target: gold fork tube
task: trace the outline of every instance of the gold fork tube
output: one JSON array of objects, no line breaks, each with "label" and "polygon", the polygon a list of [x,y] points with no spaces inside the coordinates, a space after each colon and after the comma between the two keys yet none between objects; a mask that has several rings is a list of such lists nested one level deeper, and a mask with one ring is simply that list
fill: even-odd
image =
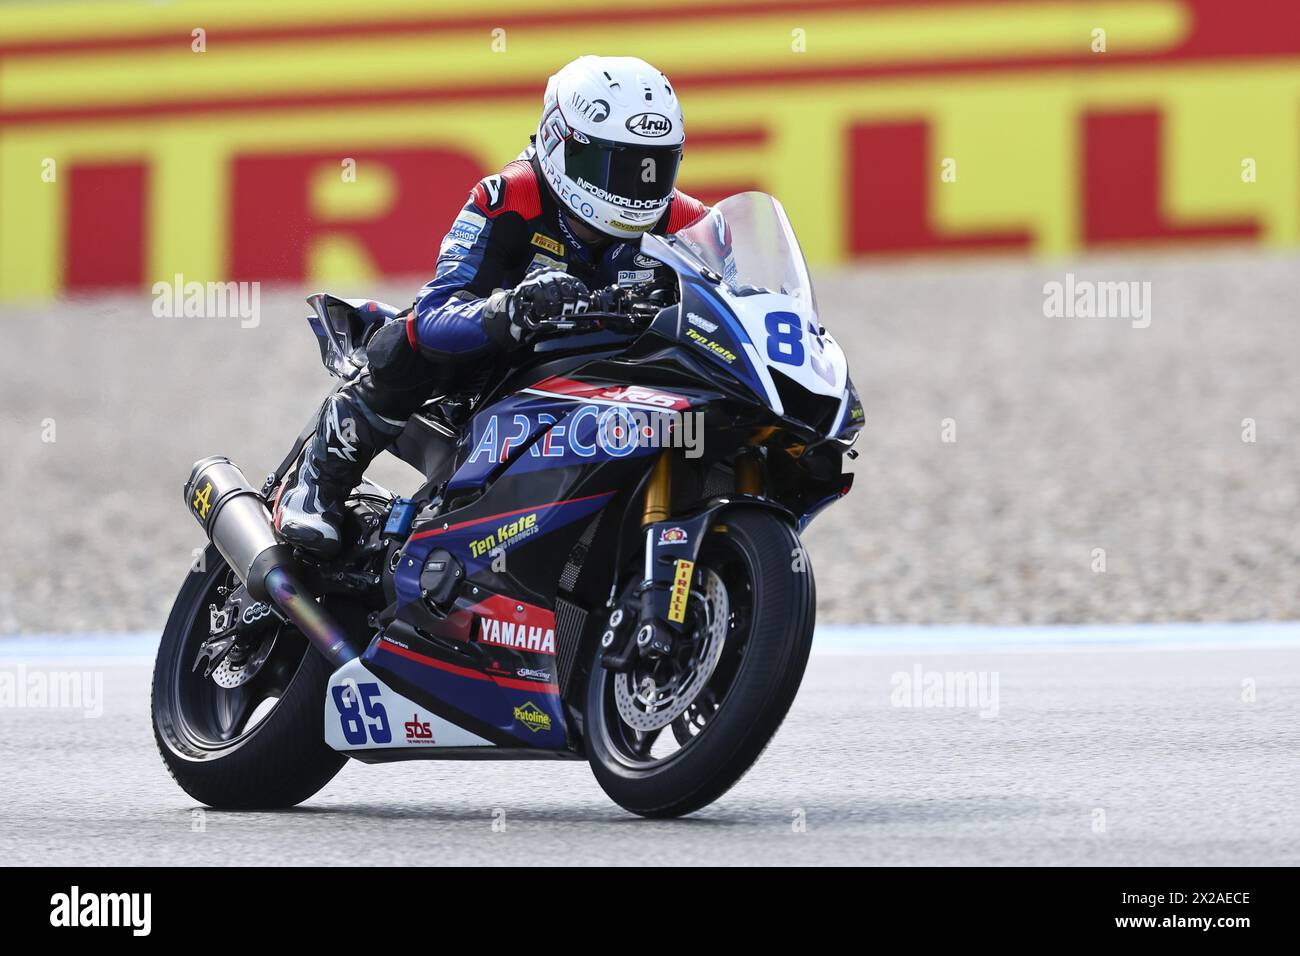
[{"label": "gold fork tube", "polygon": [[643,515],[643,527],[653,523],[666,520],[670,517],[671,497],[671,462],[670,453],[666,450],[661,453],[654,466],[646,485]]}]

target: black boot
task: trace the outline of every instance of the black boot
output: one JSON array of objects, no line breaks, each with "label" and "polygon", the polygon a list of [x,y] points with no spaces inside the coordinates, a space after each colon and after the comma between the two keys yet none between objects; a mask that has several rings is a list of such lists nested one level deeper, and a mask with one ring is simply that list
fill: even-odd
[{"label": "black boot", "polygon": [[359,381],[351,383],[329,397],[323,409],[316,433],[305,449],[296,474],[288,479],[275,507],[274,524],[281,537],[288,543],[327,558],[337,555],[342,547],[342,525],[346,497],[361,481],[372,459],[401,433],[405,422],[381,417],[358,393],[365,386]]}]

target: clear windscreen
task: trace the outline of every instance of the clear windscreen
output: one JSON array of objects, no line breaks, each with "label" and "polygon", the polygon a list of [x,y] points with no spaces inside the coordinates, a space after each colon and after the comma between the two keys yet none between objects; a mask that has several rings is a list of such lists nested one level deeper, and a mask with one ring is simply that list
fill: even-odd
[{"label": "clear windscreen", "polygon": [[668,239],[674,246],[721,276],[730,291],[738,295],[772,292],[791,296],[815,313],[816,303],[804,258],[784,210],[775,198],[761,192],[747,192],[728,197],[718,203],[704,216]]}]

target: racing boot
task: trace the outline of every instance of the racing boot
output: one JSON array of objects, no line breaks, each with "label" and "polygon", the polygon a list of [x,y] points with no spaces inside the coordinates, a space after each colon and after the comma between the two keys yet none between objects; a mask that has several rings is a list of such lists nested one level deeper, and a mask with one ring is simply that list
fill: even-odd
[{"label": "racing boot", "polygon": [[406,421],[382,417],[357,393],[364,388],[364,381],[353,382],[331,395],[325,404],[315,435],[308,443],[296,472],[287,482],[278,498],[274,511],[274,525],[283,541],[324,558],[333,558],[341,550],[345,499],[361,480],[370,462],[402,432]]}]

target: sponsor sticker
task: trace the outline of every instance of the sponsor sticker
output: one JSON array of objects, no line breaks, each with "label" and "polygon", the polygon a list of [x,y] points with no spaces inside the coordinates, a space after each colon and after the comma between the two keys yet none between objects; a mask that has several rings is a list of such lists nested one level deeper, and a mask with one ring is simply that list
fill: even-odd
[{"label": "sponsor sticker", "polygon": [[689,328],[685,330],[686,337],[716,355],[728,364],[733,364],[737,358],[736,354],[719,343],[708,338],[693,329]]},{"label": "sponsor sticker", "polygon": [[688,539],[688,535],[685,529],[679,527],[663,528],[660,534],[659,541],[659,545],[685,543]]},{"label": "sponsor sticker", "polygon": [[644,270],[620,270],[617,275],[617,281],[620,286],[634,285],[646,282],[650,282],[654,279],[655,273],[653,269],[646,269]]},{"label": "sponsor sticker", "polygon": [[670,598],[668,620],[674,623],[680,623],[684,621],[691,581],[693,574],[694,561],[679,559],[676,565],[676,569]]},{"label": "sponsor sticker", "polygon": [[498,547],[505,547],[537,532],[537,513],[533,512],[503,524],[484,537],[470,542],[471,555],[476,558],[483,556]]},{"label": "sponsor sticker", "polygon": [[522,705],[514,708],[513,713],[515,720],[535,733],[543,731],[551,731],[552,721],[550,715],[541,710],[534,702],[529,701]]},{"label": "sponsor sticker", "polygon": [[421,720],[418,713],[414,713],[410,720],[404,723],[407,744],[426,744],[431,745],[435,743],[430,722]]},{"label": "sponsor sticker", "polygon": [[718,326],[717,323],[706,319],[693,312],[687,312],[687,319],[690,325],[697,327],[708,333],[712,333],[716,331]]},{"label": "sponsor sticker", "polygon": [[480,619],[479,642],[528,652],[552,655],[556,653],[555,633],[553,628],[524,624],[485,616]]},{"label": "sponsor sticker", "polygon": [[211,498],[213,487],[211,480],[207,478],[202,488],[196,490],[192,501],[191,506],[197,516],[201,519],[206,519],[212,503]]},{"label": "sponsor sticker", "polygon": [[562,243],[554,239],[539,232],[534,232],[531,239],[532,244],[548,251],[557,256],[563,256],[565,253],[565,248]]},{"label": "sponsor sticker", "polygon": [[649,138],[660,138],[669,134],[672,129],[672,124],[668,117],[654,112],[643,112],[634,115],[626,120],[625,127],[632,133]]},{"label": "sponsor sticker", "polygon": [[476,242],[486,222],[485,217],[470,211],[462,211],[453,223],[443,246],[456,244],[471,246]]},{"label": "sponsor sticker", "polygon": [[562,261],[557,260],[541,253],[537,253],[532,260],[526,272],[530,272],[536,269],[540,268],[559,271],[567,271],[567,263]]}]

